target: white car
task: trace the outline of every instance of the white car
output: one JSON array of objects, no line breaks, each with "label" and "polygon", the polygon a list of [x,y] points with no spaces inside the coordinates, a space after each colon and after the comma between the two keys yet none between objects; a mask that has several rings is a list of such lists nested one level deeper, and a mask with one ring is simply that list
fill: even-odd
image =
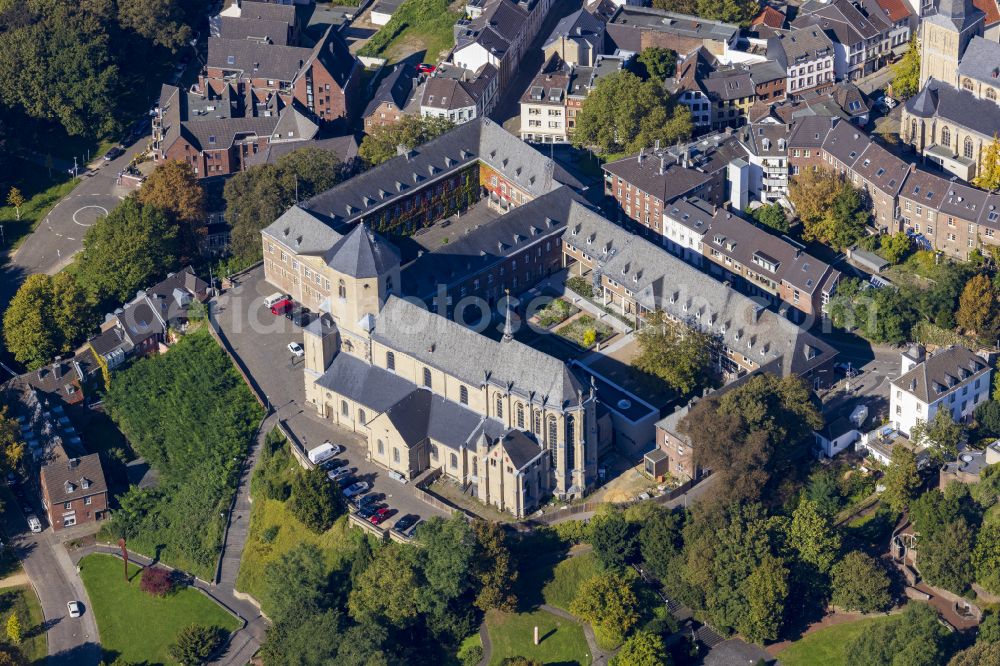
[{"label": "white car", "polygon": [[365,492],[371,487],[366,481],[359,481],[349,486],[343,490],[343,494],[346,498],[350,498]]},{"label": "white car", "polygon": [[28,514],[26,518],[29,528],[32,533],[39,533],[42,531],[42,527],[41,523],[37,517],[33,514]]},{"label": "white car", "polygon": [[298,342],[292,342],[287,345],[288,351],[296,357],[300,357],[304,356],[304,349]]},{"label": "white car", "polygon": [[351,471],[349,466],[346,465],[334,470],[332,470],[327,472],[327,476],[329,480],[334,481],[338,480],[350,475]]},{"label": "white car", "polygon": [[67,607],[69,614],[71,618],[79,618],[82,614],[82,607],[78,601],[67,601]]}]

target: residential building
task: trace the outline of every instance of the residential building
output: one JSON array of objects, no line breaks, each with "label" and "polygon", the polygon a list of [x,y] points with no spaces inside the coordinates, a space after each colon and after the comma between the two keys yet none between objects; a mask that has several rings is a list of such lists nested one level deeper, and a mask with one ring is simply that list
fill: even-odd
[{"label": "residential building", "polygon": [[569,65],[591,67],[595,65],[598,56],[604,53],[605,23],[585,9],[581,8],[560,20],[543,45],[544,56],[547,61],[554,55],[558,55],[561,60]]},{"label": "residential building", "polygon": [[365,132],[370,133],[375,127],[391,125],[399,121],[404,114],[404,110],[413,91],[416,72],[412,65],[406,63],[402,63],[395,66],[391,72],[382,80],[372,99],[362,114]]},{"label": "residential building", "polygon": [[[892,41],[897,40],[896,47],[903,46],[909,41],[908,28],[901,33],[899,23],[889,19],[890,12],[873,0],[834,0],[830,2],[811,0],[800,7],[797,17],[792,23],[793,30],[816,29],[824,31],[835,44],[834,74],[837,79],[854,80],[871,73],[886,65],[894,55]],[[908,15],[900,24],[909,26]]]},{"label": "residential building", "polygon": [[765,5],[759,14],[750,22],[750,27],[758,29],[765,27],[775,31],[786,28],[787,19],[786,15],[774,7],[769,5]]},{"label": "residential building", "polygon": [[818,315],[824,310],[835,290],[841,274],[829,265],[806,252],[802,246],[786,237],[776,235],[762,229],[732,212],[712,206],[697,198],[685,197],[670,204],[664,211],[664,244],[674,252],[718,279],[753,297],[765,299],[785,309],[794,321]]},{"label": "residential building", "polygon": [[688,53],[703,47],[715,57],[727,62],[730,50],[735,50],[739,34],[739,26],[694,16],[645,7],[622,4],[608,22],[606,28],[610,51],[616,50],[637,53],[648,47],[668,48],[678,53]]},{"label": "residential building", "polygon": [[745,155],[736,138],[728,133],[716,133],[686,145],[668,148],[658,148],[603,164],[605,186],[604,193],[615,201],[619,218],[629,220],[646,235],[658,238],[662,236],[661,225],[666,205],[683,196],[696,196],[714,205],[722,205],[727,196],[727,167],[732,160]]},{"label": "residential building", "polygon": [[558,54],[553,53],[525,91],[520,100],[520,134],[523,141],[542,143],[564,143],[569,141],[570,130],[567,121],[567,95],[573,70],[571,66],[563,61]]},{"label": "residential building", "polygon": [[835,81],[834,66],[835,52],[833,42],[820,27],[807,27],[773,36],[768,41],[767,50],[768,58],[773,60],[784,69],[786,78],[785,93],[789,96],[798,96],[807,91],[829,88]]},{"label": "residential building", "polygon": [[68,458],[63,453],[42,466],[39,475],[43,506],[45,507],[49,523],[55,531],[100,520],[104,518],[108,509],[108,487],[98,454],[94,453],[77,457]]},{"label": "residential building", "polygon": [[890,411],[890,422],[896,430],[909,437],[914,426],[919,422],[930,423],[940,409],[948,409],[956,422],[968,422],[977,406],[988,400],[990,395],[992,368],[985,359],[959,344],[928,355],[920,345],[915,345],[901,355],[901,375],[896,379],[891,380]]},{"label": "residential building", "polygon": [[735,135],[746,153],[749,170],[748,192],[753,198],[765,204],[782,202],[788,207],[788,177],[789,173],[788,154],[788,137],[790,130],[789,125],[771,114],[745,127]]},{"label": "residential building", "polygon": [[622,70],[630,59],[622,56],[608,55],[598,55],[594,67],[572,67],[566,98],[566,121],[568,134],[572,134],[576,126],[576,117],[582,107],[583,102],[597,84],[601,78]]},{"label": "residential building", "polygon": [[767,60],[757,63],[751,63],[749,67],[750,77],[755,89],[756,103],[771,104],[785,99],[787,85],[786,81],[787,75],[785,68],[775,60]]},{"label": "residential building", "polygon": [[197,178],[223,177],[246,169],[260,152],[265,150],[273,143],[293,143],[298,145],[315,137],[319,127],[295,106],[287,103],[285,97],[277,93],[252,91],[246,98],[240,95],[235,86],[226,84],[219,92],[207,87],[201,92],[186,92],[172,85],[163,85],[152,123],[152,153],[154,161],[179,161],[189,163]]},{"label": "residential building", "polygon": [[420,116],[446,118],[458,124],[462,124],[487,115],[492,111],[498,99],[499,85],[498,71],[494,65],[487,63],[475,71],[464,69],[459,66],[442,63],[424,83],[420,95]]},{"label": "residential building", "polygon": [[458,21],[454,27],[455,44],[450,61],[459,67],[474,72],[488,64],[497,69],[499,90],[503,91],[516,73],[526,50],[540,28],[542,19],[546,15],[552,0],[523,0],[517,3],[510,0],[470,0],[466,7],[466,17]]},{"label": "residential building", "polygon": [[139,291],[135,297],[121,308],[106,315],[99,334],[89,339],[86,345],[107,369],[115,369],[131,356],[158,353],[171,342],[170,335],[171,331],[183,332],[187,327],[189,306],[195,301],[204,301],[209,295],[209,284],[197,277],[190,266],[181,271],[169,274],[164,280],[149,289]]}]

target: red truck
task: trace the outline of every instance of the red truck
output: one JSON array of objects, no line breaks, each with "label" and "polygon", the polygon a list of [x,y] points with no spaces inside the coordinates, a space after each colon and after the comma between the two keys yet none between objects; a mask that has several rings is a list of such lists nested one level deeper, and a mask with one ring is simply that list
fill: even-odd
[{"label": "red truck", "polygon": [[270,310],[272,314],[277,316],[282,315],[291,310],[293,306],[293,302],[288,299],[283,299],[271,305]]}]

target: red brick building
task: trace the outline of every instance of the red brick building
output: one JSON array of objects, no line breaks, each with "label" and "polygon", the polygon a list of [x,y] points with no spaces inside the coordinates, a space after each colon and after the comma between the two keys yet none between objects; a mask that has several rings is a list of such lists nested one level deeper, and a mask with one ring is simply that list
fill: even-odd
[{"label": "red brick building", "polygon": [[104,518],[108,507],[108,489],[98,454],[91,454],[75,458],[67,458],[61,455],[41,468],[40,479],[43,501],[52,529],[56,531],[69,527],[95,521]]}]

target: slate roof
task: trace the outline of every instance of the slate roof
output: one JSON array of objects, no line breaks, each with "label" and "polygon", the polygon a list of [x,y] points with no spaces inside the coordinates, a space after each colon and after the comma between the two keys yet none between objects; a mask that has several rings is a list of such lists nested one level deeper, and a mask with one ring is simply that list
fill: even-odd
[{"label": "slate roof", "polygon": [[976,7],[972,0],[938,0],[937,11],[921,19],[959,31],[963,31],[967,27],[985,19],[985,14]]},{"label": "slate roof", "polygon": [[213,36],[228,39],[245,39],[264,40],[277,45],[288,45],[288,41],[290,25],[284,21],[268,20],[252,18],[224,16],[220,16],[218,22],[218,34]]},{"label": "slate roof", "polygon": [[960,78],[969,77],[992,86],[1000,86],[1000,43],[977,36],[971,40],[966,49],[959,64],[958,74]]},{"label": "slate roof", "polygon": [[768,39],[767,48],[767,55],[776,61],[784,68],[803,62],[814,60],[833,55],[833,43],[823,30],[817,27],[805,27],[788,32],[779,34]]},{"label": "slate roof", "polygon": [[855,164],[853,170],[878,189],[895,197],[900,191],[911,168],[910,163],[904,161],[873,141],[869,140],[869,145]]},{"label": "slate roof", "polygon": [[598,35],[604,31],[604,24],[586,9],[581,8],[561,19],[547,38],[544,44],[543,49],[561,38],[569,38]]},{"label": "slate roof", "polygon": [[336,231],[325,221],[296,204],[290,208],[261,232],[299,254],[319,256],[325,253],[342,238],[342,234]]},{"label": "slate roof", "polygon": [[643,153],[641,162],[638,155],[631,156],[607,163],[602,167],[605,171],[616,176],[666,203],[709,182],[709,176],[695,169],[685,168],[667,156],[659,156],[654,153]]},{"label": "slate roof", "polygon": [[950,182],[934,174],[921,170],[914,170],[908,174],[900,191],[899,196],[912,200],[930,209],[938,210],[949,190]]},{"label": "slate roof", "polygon": [[316,381],[317,385],[335,392],[365,407],[371,412],[371,416],[385,411],[414,391],[414,385],[393,372],[380,368],[350,354],[341,352],[335,356],[326,370]]},{"label": "slate roof", "polygon": [[489,420],[465,406],[454,402],[423,387],[418,387],[386,411],[386,415],[408,446],[412,447],[428,439],[438,442],[456,450],[475,446],[475,435],[484,421]]},{"label": "slate roof", "polygon": [[498,74],[498,70],[488,62],[475,72],[446,64],[440,65],[433,75],[427,79],[423,86],[421,97],[421,106],[436,109],[450,110],[475,107],[483,97],[490,83]]},{"label": "slate roof", "polygon": [[413,88],[413,80],[416,75],[415,69],[409,64],[403,63],[396,66],[381,82],[375,94],[363,113],[363,117],[367,117],[373,113],[384,103],[393,103],[400,111],[404,108]]},{"label": "slate roof", "polygon": [[342,163],[347,163],[358,157],[358,141],[352,134],[324,139],[315,139],[310,141],[269,143],[266,149],[260,150],[250,158],[249,164],[254,165],[267,163],[272,164],[276,163],[280,158],[289,153],[304,148],[314,148],[334,153]]},{"label": "slate roof", "polygon": [[741,99],[755,95],[755,87],[748,69],[742,68],[733,68],[731,69],[717,70],[701,81],[703,87],[712,98],[726,101]]},{"label": "slate roof", "polygon": [[778,375],[802,374],[831,359],[837,353],[831,347],[778,314],[762,308],[753,300],[703,273],[660,247],[592,212],[581,210],[578,218],[572,222],[563,237],[564,242],[600,261],[602,273],[634,292],[640,304],[650,310],[660,309],[677,319],[711,332],[729,348],[741,352],[763,366],[767,365]]},{"label": "slate roof", "polygon": [[70,501],[108,492],[108,488],[98,454],[90,454],[76,458],[68,459],[60,457],[48,464],[42,466],[40,473],[44,478],[45,486],[48,492],[49,506],[57,506]]},{"label": "slate roof", "polygon": [[372,338],[390,348],[412,356],[428,366],[437,368],[474,386],[479,386],[485,381],[505,387],[520,395],[564,405],[577,398],[577,391],[583,388],[564,363],[555,358],[516,341],[496,341],[401,298],[391,295],[378,315]]},{"label": "slate roof", "polygon": [[786,78],[787,74],[785,68],[775,60],[767,60],[759,63],[752,63],[749,67],[751,80],[757,85]]},{"label": "slate roof", "polygon": [[213,38],[209,40],[207,63],[208,67],[240,71],[246,76],[285,81],[293,81],[305,62],[312,56],[312,48],[280,45],[264,45],[251,40],[241,39]]},{"label": "slate roof", "polygon": [[828,134],[823,144],[823,149],[848,167],[853,168],[863,152],[870,145],[871,141],[866,133],[858,128],[846,122],[839,122]]},{"label": "slate roof", "polygon": [[357,224],[330,248],[324,255],[325,262],[335,271],[357,278],[376,278],[400,263],[400,255],[394,245],[370,233],[363,224]]},{"label": "slate roof", "polygon": [[[685,14],[651,8],[628,5],[622,5],[608,23],[609,29],[616,27],[628,27],[637,29],[676,34],[682,36],[730,42],[738,33],[740,28],[736,25]],[[619,48],[628,48],[620,43]],[[628,49],[637,51],[642,49]],[[617,43],[617,32],[615,38]]]},{"label": "slate roof", "polygon": [[281,21],[289,25],[294,25],[296,18],[296,10],[294,4],[286,4],[274,2],[250,0],[242,0],[240,4],[240,17],[245,18],[259,20]]},{"label": "slate roof", "polygon": [[818,148],[822,147],[827,135],[832,128],[831,118],[824,116],[805,116],[794,120],[788,142],[789,146],[800,148]]},{"label": "slate roof", "polygon": [[533,460],[542,452],[542,448],[528,433],[511,428],[498,443],[509,460],[515,470],[521,470]]},{"label": "slate roof", "polygon": [[940,399],[953,389],[960,387],[963,383],[988,370],[989,366],[985,360],[967,348],[955,345],[934,353],[909,371],[891,382],[894,387],[907,391],[925,403],[932,403]]},{"label": "slate roof", "polygon": [[978,220],[986,206],[988,192],[954,182],[949,182],[947,192],[938,209],[939,213],[955,217],[962,220],[973,221]]},{"label": "slate roof", "polygon": [[1000,105],[990,100],[976,98],[970,91],[961,90],[932,78],[928,80],[920,94],[907,101],[907,109],[915,115],[926,118],[933,117],[941,118],[987,137],[992,137],[1000,126]]}]

